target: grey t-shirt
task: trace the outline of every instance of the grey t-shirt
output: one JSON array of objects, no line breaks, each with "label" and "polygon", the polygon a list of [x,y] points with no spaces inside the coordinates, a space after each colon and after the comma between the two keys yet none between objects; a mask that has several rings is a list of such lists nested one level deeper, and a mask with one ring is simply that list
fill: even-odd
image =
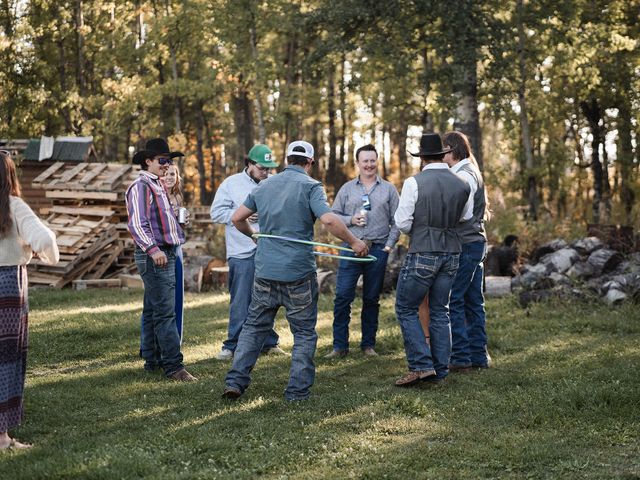
[{"label": "grey t-shirt", "polygon": [[[262,233],[289,237],[302,240],[313,241],[315,220],[326,213],[331,212],[323,186],[320,182],[309,177],[302,167],[288,166],[284,171],[263,181],[249,194],[244,202],[245,206],[259,215],[259,226]],[[286,282],[293,282],[301,279],[316,271],[316,264],[312,246],[274,239],[260,238],[255,258],[255,274],[256,278]]]}]

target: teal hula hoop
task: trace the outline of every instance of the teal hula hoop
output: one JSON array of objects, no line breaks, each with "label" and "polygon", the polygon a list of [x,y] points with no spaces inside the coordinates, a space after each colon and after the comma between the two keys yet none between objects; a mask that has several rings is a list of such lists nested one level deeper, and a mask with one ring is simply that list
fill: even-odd
[{"label": "teal hula hoop", "polygon": [[[331,244],[302,240],[284,236],[256,233],[251,236],[254,238],[267,238],[314,246],[325,247],[350,252],[354,252],[351,248],[339,246]],[[337,255],[323,252],[312,251],[314,255],[343,260],[361,262],[372,262],[377,261],[377,257],[370,255],[366,257],[353,257],[341,255]]]}]

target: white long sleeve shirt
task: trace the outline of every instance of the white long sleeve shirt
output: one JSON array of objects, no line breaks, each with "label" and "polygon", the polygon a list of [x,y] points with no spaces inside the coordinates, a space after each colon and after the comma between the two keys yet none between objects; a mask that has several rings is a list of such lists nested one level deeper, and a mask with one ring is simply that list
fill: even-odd
[{"label": "white long sleeve shirt", "polygon": [[[418,199],[418,186],[414,177],[410,177],[405,180],[400,197],[399,205],[395,213],[394,218],[396,224],[400,231],[406,234],[410,233],[412,227],[414,216],[416,203]],[[472,217],[473,210],[469,208],[469,203],[467,202],[460,221],[466,221]],[[448,169],[449,167],[444,163],[432,163],[425,166],[422,171],[429,169]]]},{"label": "white long sleeve shirt", "polygon": [[[231,218],[234,213],[258,184],[244,171],[226,178],[219,187],[216,194],[210,210],[210,215],[213,222],[225,225],[226,258],[247,258],[254,254],[257,245],[249,237],[238,231],[231,221]],[[254,223],[251,228],[258,231],[258,223]]]},{"label": "white long sleeve shirt", "polygon": [[470,187],[470,194],[464,210],[463,221],[469,220],[473,216],[474,204],[474,197],[478,188],[478,184],[475,177],[466,171],[460,170],[463,166],[471,163],[468,158],[461,160],[450,168],[451,172],[455,174],[462,179],[467,182]]},{"label": "white long sleeve shirt", "polygon": [[19,197],[10,196],[10,209],[12,221],[12,225],[6,236],[0,240],[0,266],[27,265],[32,257],[32,252],[36,252],[43,263],[55,265],[59,260],[59,252],[54,232],[44,225],[27,204]]}]

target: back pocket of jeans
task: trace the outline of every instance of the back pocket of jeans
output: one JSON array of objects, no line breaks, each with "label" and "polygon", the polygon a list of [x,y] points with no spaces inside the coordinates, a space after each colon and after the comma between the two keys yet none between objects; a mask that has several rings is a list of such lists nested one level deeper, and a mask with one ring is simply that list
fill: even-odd
[{"label": "back pocket of jeans", "polygon": [[311,302],[312,297],[311,284],[310,280],[306,280],[300,283],[291,285],[287,285],[287,291],[291,304],[295,307],[300,308],[308,306]]},{"label": "back pocket of jeans", "polygon": [[423,278],[428,278],[432,276],[436,272],[437,268],[437,257],[430,255],[426,255],[417,253],[415,262],[416,276]]},{"label": "back pocket of jeans", "polygon": [[252,302],[264,305],[269,305],[270,303],[271,288],[270,284],[259,280],[258,278],[254,280],[252,295]]}]

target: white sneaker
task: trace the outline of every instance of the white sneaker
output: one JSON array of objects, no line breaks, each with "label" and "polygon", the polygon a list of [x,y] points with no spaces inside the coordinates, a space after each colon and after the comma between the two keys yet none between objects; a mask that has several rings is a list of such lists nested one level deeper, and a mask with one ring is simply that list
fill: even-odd
[{"label": "white sneaker", "polygon": [[218,360],[230,360],[233,358],[234,352],[230,350],[223,348],[222,348],[220,352],[214,357]]}]

